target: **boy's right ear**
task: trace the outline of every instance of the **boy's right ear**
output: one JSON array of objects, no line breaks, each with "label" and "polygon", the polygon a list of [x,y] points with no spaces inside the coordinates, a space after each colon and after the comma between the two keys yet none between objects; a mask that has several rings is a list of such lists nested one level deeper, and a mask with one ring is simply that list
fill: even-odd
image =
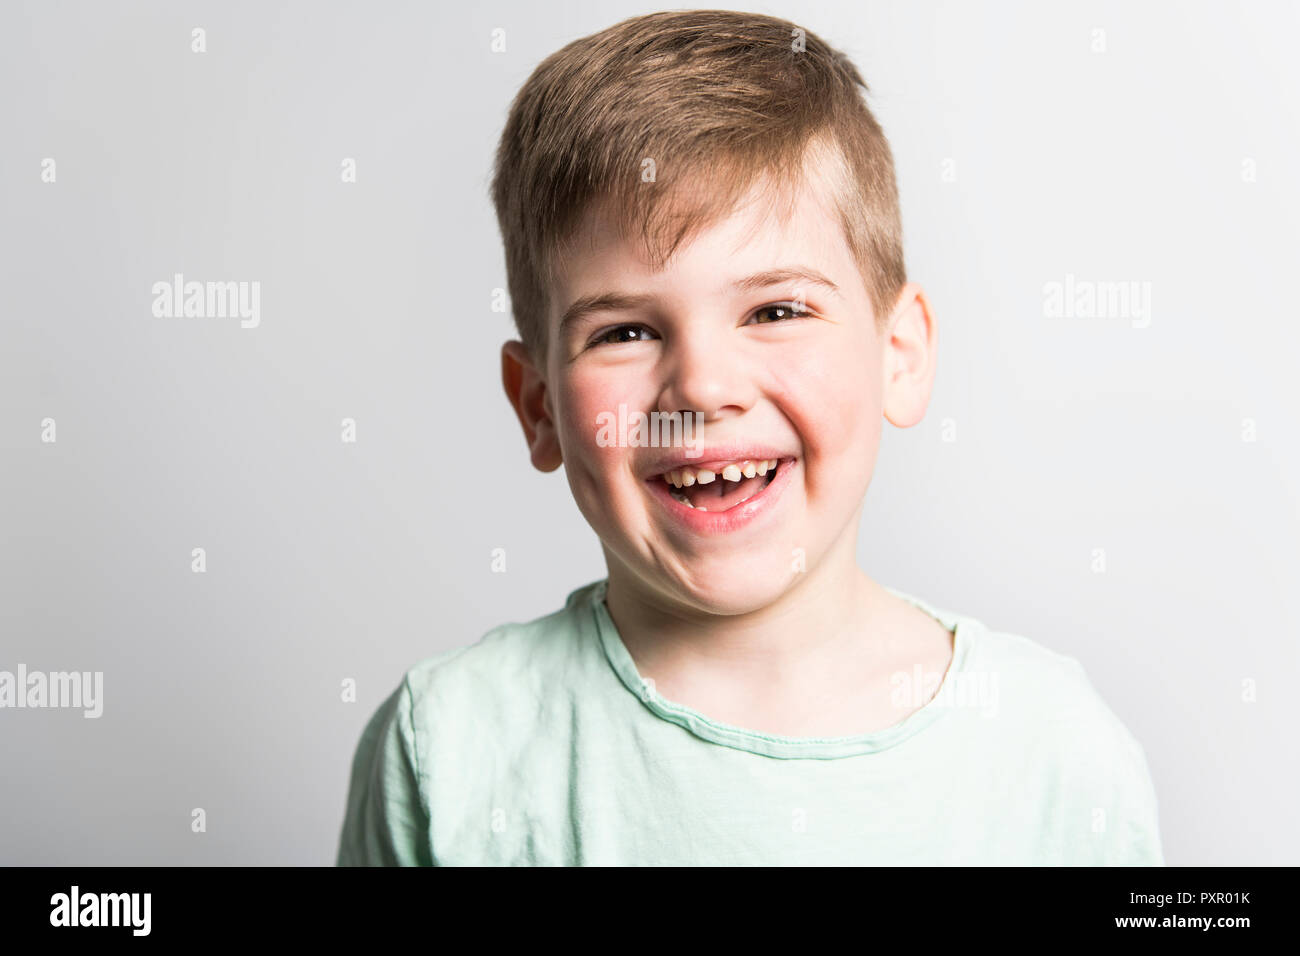
[{"label": "boy's right ear", "polygon": [[514,409],[524,431],[533,465],[543,472],[554,471],[563,461],[544,378],[537,370],[523,343],[513,339],[504,344],[502,350],[502,378],[507,397]]}]

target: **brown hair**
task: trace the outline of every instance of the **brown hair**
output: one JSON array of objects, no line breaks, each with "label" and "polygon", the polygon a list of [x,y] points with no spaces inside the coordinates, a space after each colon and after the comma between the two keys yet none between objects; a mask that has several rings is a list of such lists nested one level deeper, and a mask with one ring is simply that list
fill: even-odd
[{"label": "brown hair", "polygon": [[[849,58],[787,20],[717,9],[640,15],[569,44],[545,59],[527,80],[512,103],[496,155],[491,191],[505,245],[509,290],[519,335],[535,359],[544,361],[547,349],[547,317],[557,264],[586,213],[598,205],[611,211],[621,236],[637,230],[654,267],[659,269],[682,241],[732,210],[740,198],[760,179],[780,187],[804,181],[808,156],[825,146],[834,162],[833,191],[839,218],[879,321],[887,319],[905,279],[898,200],[890,147],[864,99],[867,86]],[[642,181],[645,160],[653,159],[654,182]]]}]

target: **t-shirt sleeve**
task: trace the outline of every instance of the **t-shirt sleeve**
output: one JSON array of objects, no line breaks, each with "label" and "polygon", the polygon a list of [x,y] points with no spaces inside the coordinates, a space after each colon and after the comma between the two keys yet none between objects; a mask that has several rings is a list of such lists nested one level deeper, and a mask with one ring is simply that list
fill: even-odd
[{"label": "t-shirt sleeve", "polygon": [[1125,732],[1125,773],[1120,775],[1121,786],[1117,792],[1117,807],[1120,817],[1119,833],[1106,862],[1110,865],[1125,866],[1165,866],[1159,829],[1157,799],[1143,748],[1134,737]]},{"label": "t-shirt sleeve", "polygon": [[1075,771],[1082,789],[1089,797],[1088,813],[1092,832],[1084,842],[1088,849],[1077,862],[1109,866],[1164,866],[1156,793],[1143,746],[1098,694],[1079,662],[1071,657],[1070,663],[1090,703],[1091,719],[1085,722],[1091,729],[1075,738],[1072,762],[1077,759]]},{"label": "t-shirt sleeve", "polygon": [[382,703],[365,728],[353,760],[344,822],[336,862],[336,866],[402,866],[433,865],[429,834],[429,816],[422,794],[412,720],[413,701],[408,678],[404,678],[400,686]]}]

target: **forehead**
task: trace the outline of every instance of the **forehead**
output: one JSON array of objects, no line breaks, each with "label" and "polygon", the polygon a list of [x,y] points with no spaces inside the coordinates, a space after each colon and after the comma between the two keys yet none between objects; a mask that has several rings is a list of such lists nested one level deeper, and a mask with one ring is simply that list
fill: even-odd
[{"label": "forehead", "polygon": [[847,293],[865,294],[836,206],[836,170],[824,160],[810,163],[800,181],[780,183],[767,179],[754,183],[733,207],[710,222],[690,222],[680,215],[675,221],[691,227],[667,261],[657,264],[632,225],[623,222],[607,204],[596,204],[585,214],[573,236],[557,258],[551,310],[552,330],[569,304],[579,297],[613,291],[644,291],[669,293],[688,288],[692,295],[727,290],[736,278],[764,270],[799,264],[811,267],[828,276]]}]

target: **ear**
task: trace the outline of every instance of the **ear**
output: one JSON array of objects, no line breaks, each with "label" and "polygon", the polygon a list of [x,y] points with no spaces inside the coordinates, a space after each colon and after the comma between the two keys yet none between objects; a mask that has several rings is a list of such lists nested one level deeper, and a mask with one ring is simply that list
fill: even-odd
[{"label": "ear", "polygon": [[522,342],[512,339],[504,344],[502,350],[502,377],[506,395],[514,409],[523,429],[533,465],[543,472],[553,471],[563,463],[545,381]]},{"label": "ear", "polygon": [[937,361],[937,325],[928,300],[920,286],[908,282],[902,290],[885,332],[886,339],[883,352],[883,409],[886,419],[896,426],[903,428],[917,424],[923,418],[929,402]]}]

